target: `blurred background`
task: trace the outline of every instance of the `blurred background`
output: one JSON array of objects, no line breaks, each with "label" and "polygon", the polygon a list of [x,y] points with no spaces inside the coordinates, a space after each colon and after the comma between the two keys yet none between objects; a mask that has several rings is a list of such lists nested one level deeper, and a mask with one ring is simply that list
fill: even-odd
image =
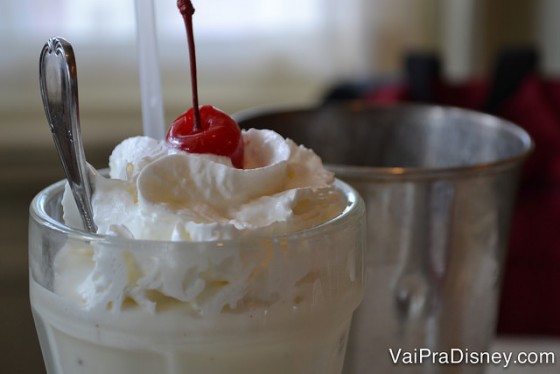
[{"label": "blurred background", "polygon": [[[230,113],[261,106],[302,106],[321,102],[337,88],[349,86],[360,94],[360,87],[370,89],[372,81],[399,82],[403,77],[403,62],[410,53],[435,56],[441,65],[441,76],[448,82],[461,83],[487,78],[494,73],[497,56],[506,48],[530,48],[539,54],[536,69],[541,77],[560,77],[560,1],[549,0],[207,0],[194,2],[200,98],[202,104],[212,104]],[[123,138],[143,133],[137,55],[134,0],[53,0],[41,2],[33,0],[5,0],[0,3],[0,30],[4,46],[0,58],[0,225],[2,255],[0,259],[0,348],[6,373],[44,373],[30,311],[27,293],[27,222],[29,201],[42,187],[63,177],[45,118],[38,85],[38,58],[43,45],[51,36],[63,36],[73,44],[78,68],[81,123],[88,160],[97,167],[105,167],[111,149]],[[158,1],[155,8],[158,43],[166,123],[191,106],[186,39],[182,21],[174,0]]]}]

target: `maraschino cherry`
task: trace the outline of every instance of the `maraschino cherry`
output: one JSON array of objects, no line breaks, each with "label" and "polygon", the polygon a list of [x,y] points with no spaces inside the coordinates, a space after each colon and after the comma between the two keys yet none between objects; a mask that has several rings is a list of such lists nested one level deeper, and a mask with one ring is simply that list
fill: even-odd
[{"label": "maraschino cherry", "polygon": [[166,138],[169,145],[191,153],[209,153],[229,157],[234,167],[243,168],[243,141],[240,129],[237,123],[225,113],[209,105],[199,106],[196,73],[196,61],[193,32],[192,18],[194,8],[190,0],[178,0],[177,5],[183,17],[187,33],[189,52],[192,93],[193,107],[174,120],[169,129]]}]

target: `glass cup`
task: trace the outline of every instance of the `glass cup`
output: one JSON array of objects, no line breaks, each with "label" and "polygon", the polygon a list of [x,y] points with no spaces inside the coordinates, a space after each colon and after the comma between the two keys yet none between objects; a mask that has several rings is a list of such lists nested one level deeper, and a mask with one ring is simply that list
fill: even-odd
[{"label": "glass cup", "polygon": [[[49,374],[116,373],[122,374],[163,373],[280,373],[341,373],[351,316],[363,297],[363,252],[365,244],[364,205],[358,194],[346,184],[336,180],[337,189],[347,198],[347,206],[341,214],[324,224],[294,233],[210,242],[183,242],[135,240],[91,234],[71,228],[62,223],[61,198],[65,182],[57,183],[40,192],[31,203],[29,233],[30,301],[44,359]],[[87,288],[75,287],[87,277],[96,287],[96,292],[109,295],[127,286],[129,296],[118,306],[112,301],[95,305],[84,304],[82,297]],[[183,301],[150,288],[150,284],[167,282],[178,276],[183,280],[181,294],[195,295],[190,301]]]},{"label": "glass cup", "polygon": [[[308,108],[260,109],[238,113],[235,117],[242,128],[268,128],[313,149],[337,175],[357,189],[366,202],[368,248],[365,255],[366,287],[364,301],[354,315],[344,370],[346,374],[397,373],[482,373],[485,367],[484,362],[465,361],[473,354],[487,353],[494,338],[504,262],[510,224],[521,165],[532,148],[531,138],[523,129],[503,119],[477,112],[448,107],[407,104],[376,106],[353,102],[345,104]],[[453,364],[438,364],[429,353],[452,354]],[[420,360],[420,353],[427,356]]]}]

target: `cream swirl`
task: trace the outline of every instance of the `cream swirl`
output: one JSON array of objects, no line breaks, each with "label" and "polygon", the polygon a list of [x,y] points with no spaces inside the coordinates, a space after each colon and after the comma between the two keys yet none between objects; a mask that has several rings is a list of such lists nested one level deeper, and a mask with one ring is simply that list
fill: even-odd
[{"label": "cream swirl", "polygon": [[[93,198],[94,218],[99,228],[97,233],[124,236],[137,239],[204,241],[235,238],[257,232],[291,232],[325,222],[342,211],[345,202],[332,186],[333,174],[324,168],[320,158],[312,151],[270,130],[259,130],[252,129],[242,132],[245,149],[244,169],[232,168],[229,158],[202,154],[191,154],[166,146],[165,142],[145,137],[135,137],[127,139],[117,146],[110,157],[110,180],[99,176],[95,179],[95,192]],[[71,197],[67,193],[64,201],[67,224],[75,226],[79,225]]]}]

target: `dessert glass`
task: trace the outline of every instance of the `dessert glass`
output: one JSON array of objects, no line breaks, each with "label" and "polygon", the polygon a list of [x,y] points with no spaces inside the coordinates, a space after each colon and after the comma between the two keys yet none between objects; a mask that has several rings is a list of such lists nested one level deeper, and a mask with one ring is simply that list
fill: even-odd
[{"label": "dessert glass", "polygon": [[[358,194],[346,184],[336,180],[337,189],[345,196],[348,203],[342,214],[323,224],[293,233],[209,242],[183,242],[135,240],[91,234],[66,226],[62,221],[61,199],[65,182],[59,182],[41,191],[31,203],[29,235],[30,302],[48,374],[122,373],[229,373],[290,373],[321,374],[341,372],[351,317],[363,297],[363,253],[365,244],[364,205]],[[126,258],[135,262],[165,268],[175,256],[184,256],[205,265],[205,275],[211,274],[214,284],[208,284],[208,301],[218,292],[228,293],[228,286],[245,296],[221,310],[212,310],[211,304],[201,308],[161,295],[151,295],[156,309],[151,312],[126,299],[120,312],[105,308],[87,308],[54,292],[55,260],[58,252],[67,245],[90,250],[113,251],[115,258]]]}]

